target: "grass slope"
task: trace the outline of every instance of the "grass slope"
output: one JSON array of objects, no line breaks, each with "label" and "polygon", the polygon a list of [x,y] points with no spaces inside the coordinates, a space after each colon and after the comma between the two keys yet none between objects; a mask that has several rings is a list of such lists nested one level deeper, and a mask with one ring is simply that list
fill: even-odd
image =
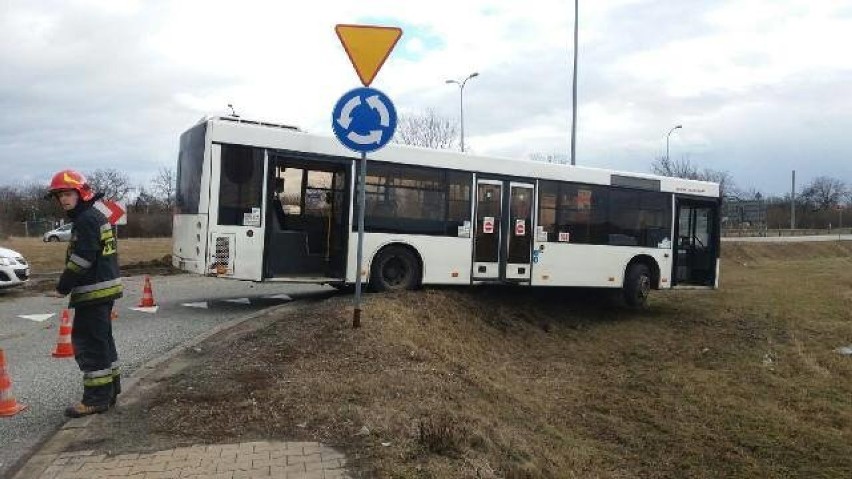
[{"label": "grass slope", "polygon": [[[720,292],[658,292],[648,313],[633,313],[613,307],[598,293],[583,291],[505,289],[429,289],[417,292],[368,296],[362,330],[349,329],[351,310],[347,296],[308,306],[252,334],[221,339],[196,357],[198,364],[166,381],[148,405],[150,433],[162,437],[179,437],[186,442],[258,437],[315,439],[343,447],[370,477],[850,477],[852,473],[852,360],[832,350],[852,342],[852,244],[804,245],[727,245]],[[363,425],[371,433],[358,435]]]}]

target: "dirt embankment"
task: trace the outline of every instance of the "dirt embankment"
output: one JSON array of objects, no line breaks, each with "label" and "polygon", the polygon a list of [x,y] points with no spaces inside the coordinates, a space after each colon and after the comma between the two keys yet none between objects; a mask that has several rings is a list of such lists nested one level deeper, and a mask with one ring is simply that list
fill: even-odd
[{"label": "dirt embankment", "polygon": [[80,448],[132,452],[183,445],[257,439],[316,440],[344,449],[362,477],[473,478],[632,477],[849,477],[852,465],[852,361],[834,350],[852,343],[852,248],[846,244],[774,245],[725,245],[721,289],[714,292],[659,292],[652,297],[652,310],[638,314],[613,306],[605,293],[581,290],[502,288],[429,289],[399,294],[367,295],[362,329],[352,330],[350,296],[296,304],[217,336],[179,356],[137,402],[126,403],[116,412],[97,418],[97,426]]},{"label": "dirt embankment", "polygon": [[720,292],[671,292],[656,294],[651,311],[639,314],[613,307],[605,294],[583,291],[496,288],[434,289],[400,294],[368,295],[361,329],[352,331],[350,297],[342,296],[272,314],[259,329],[222,334],[178,359],[180,364],[138,403],[124,408],[116,419],[99,429],[111,447],[119,449],[266,438],[318,440],[344,449],[364,477],[847,477],[852,468],[852,361],[833,350],[852,341],[852,259],[841,250],[819,248],[795,259],[778,259],[777,249],[728,247]]}]

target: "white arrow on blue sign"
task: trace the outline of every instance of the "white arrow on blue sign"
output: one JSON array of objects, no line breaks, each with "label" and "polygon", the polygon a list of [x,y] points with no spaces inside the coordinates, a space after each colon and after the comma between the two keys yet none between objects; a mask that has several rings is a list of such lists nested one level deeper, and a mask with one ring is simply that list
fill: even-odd
[{"label": "white arrow on blue sign", "polygon": [[352,150],[362,153],[375,151],[385,146],[393,137],[397,123],[397,117],[395,108],[389,97],[377,89],[369,88],[356,88],[344,94],[338,101],[333,110],[332,117],[332,123],[334,134],[343,145]]}]

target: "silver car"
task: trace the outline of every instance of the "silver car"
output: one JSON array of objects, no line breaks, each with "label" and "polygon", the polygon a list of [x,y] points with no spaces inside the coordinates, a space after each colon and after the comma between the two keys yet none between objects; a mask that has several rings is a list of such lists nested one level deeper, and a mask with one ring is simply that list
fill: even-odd
[{"label": "silver car", "polygon": [[47,242],[70,241],[72,224],[69,223],[57,228],[44,233],[43,237],[43,241]]}]

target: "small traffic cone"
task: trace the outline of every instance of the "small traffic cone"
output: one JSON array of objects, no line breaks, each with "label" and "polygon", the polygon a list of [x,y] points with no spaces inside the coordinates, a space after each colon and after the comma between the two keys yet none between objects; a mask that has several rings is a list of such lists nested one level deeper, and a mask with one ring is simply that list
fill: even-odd
[{"label": "small traffic cone", "polygon": [[146,274],[144,283],[143,294],[140,303],[137,307],[144,308],[157,306],[154,300],[151,286],[150,277]]},{"label": "small traffic cone", "polygon": [[118,317],[118,315],[114,309],[110,311],[112,312],[111,313],[110,317],[111,321],[115,321]]},{"label": "small traffic cone", "polygon": [[72,326],[68,310],[64,309],[62,314],[59,332],[59,336],[56,347],[52,354],[53,357],[58,358],[65,358],[74,357],[75,353],[71,341],[71,336]]},{"label": "small traffic cone", "polygon": [[11,417],[27,408],[26,406],[17,402],[12,392],[12,382],[6,370],[5,352],[0,348],[0,417]]}]

